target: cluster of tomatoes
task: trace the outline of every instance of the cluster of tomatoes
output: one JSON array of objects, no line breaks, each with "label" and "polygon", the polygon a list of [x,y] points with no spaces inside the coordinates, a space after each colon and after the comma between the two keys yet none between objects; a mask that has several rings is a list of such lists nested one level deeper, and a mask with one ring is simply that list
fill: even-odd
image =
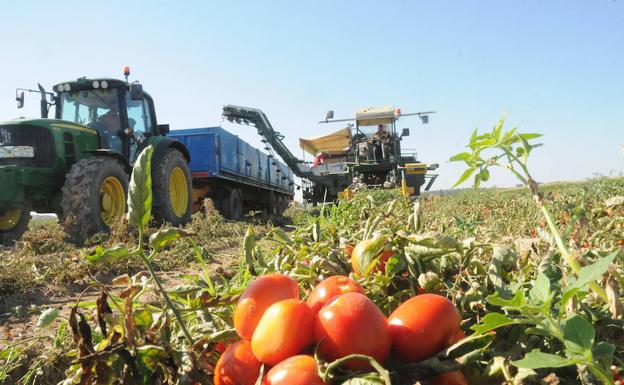
[{"label": "cluster of tomatoes", "polygon": [[[307,297],[306,301],[299,299],[298,283],[289,276],[278,274],[269,274],[256,278],[241,295],[234,313],[234,326],[241,340],[229,346],[221,356],[215,368],[214,381],[216,385],[254,385],[259,375],[261,366],[270,367],[263,379],[263,385],[320,385],[325,383],[319,374],[318,365],[315,358],[309,353],[315,345],[320,355],[328,363],[353,354],[368,355],[382,364],[387,360],[391,352],[402,362],[409,363],[429,358],[465,336],[460,328],[460,316],[456,307],[444,297],[434,294],[424,294],[413,297],[403,303],[388,317],[366,296],[364,290],[357,282],[346,276],[332,276],[319,283]],[[468,383],[460,371],[441,375],[434,379],[434,384],[458,385]],[[354,371],[368,372],[372,369],[368,360],[355,359],[344,362],[342,368]]]}]

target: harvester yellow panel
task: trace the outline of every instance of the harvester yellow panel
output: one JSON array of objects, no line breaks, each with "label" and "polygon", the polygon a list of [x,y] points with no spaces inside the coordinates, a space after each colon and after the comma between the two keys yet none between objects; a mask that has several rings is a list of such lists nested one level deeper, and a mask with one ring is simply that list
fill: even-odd
[{"label": "harvester yellow panel", "polygon": [[423,163],[408,163],[406,164],[405,165],[405,170],[406,174],[412,174],[410,175],[419,174],[426,174],[427,170],[427,164]]},{"label": "harvester yellow panel", "polygon": [[308,139],[301,138],[299,139],[300,147],[309,154],[315,155],[320,152],[324,152],[333,155],[341,155],[347,152],[351,145],[351,135],[348,127],[327,135],[317,137]]}]

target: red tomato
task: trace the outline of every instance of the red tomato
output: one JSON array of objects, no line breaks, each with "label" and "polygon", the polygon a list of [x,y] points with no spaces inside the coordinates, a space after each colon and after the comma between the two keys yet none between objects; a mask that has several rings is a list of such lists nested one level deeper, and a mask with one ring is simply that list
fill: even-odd
[{"label": "red tomato", "polygon": [[467,380],[461,371],[456,371],[454,372],[444,373],[437,376],[432,380],[433,385],[469,385]]},{"label": "red tomato", "polygon": [[392,345],[401,360],[407,362],[419,361],[433,356],[453,341],[460,327],[460,315],[455,305],[444,297],[434,294],[422,294],[411,298],[399,306],[388,318],[389,329],[392,339]]},{"label": "red tomato", "polygon": [[343,253],[348,257],[350,257],[354,248],[354,245],[350,244],[347,244],[342,247],[342,249]]},{"label": "red tomato", "polygon": [[[371,300],[361,293],[348,293],[339,296],[322,308],[316,316],[315,327],[315,339],[319,346],[319,351],[329,362],[351,354],[363,354],[371,356],[381,363],[385,361],[390,351],[391,341],[385,316]],[[350,361],[344,366],[353,370],[366,370],[370,368],[368,363],[363,361]]]},{"label": "red tomato", "polygon": [[361,276],[365,276],[367,267],[375,258],[379,258],[372,272],[376,272],[385,273],[385,267],[388,260],[395,253],[390,249],[386,249],[386,241],[382,239],[371,239],[369,240],[363,240],[356,245],[351,254],[351,263],[354,274]]},{"label": "red tomato", "polygon": [[320,309],[334,298],[339,295],[351,292],[356,292],[364,294],[364,290],[358,283],[346,276],[333,276],[324,280],[317,285],[308,297],[307,302],[308,305],[315,315]]},{"label": "red tomato", "polygon": [[326,385],[319,376],[317,364],[315,360],[312,356],[304,355],[298,355],[289,358],[281,362],[269,370],[264,380],[263,385]]},{"label": "red tomato", "polygon": [[222,355],[228,346],[226,343],[222,342],[217,342],[214,347],[214,350]]},{"label": "red tomato", "polygon": [[265,310],[274,303],[286,299],[298,299],[298,289],[297,282],[293,279],[287,276],[279,274],[269,274],[260,277],[253,281],[244,291],[239,299],[234,315],[234,325],[238,334],[242,339],[251,340],[256,327]]},{"label": "red tomato", "polygon": [[258,378],[261,364],[252,352],[251,343],[247,341],[240,341],[227,348],[216,364],[214,376],[214,385],[254,385]]},{"label": "red tomato", "polygon": [[253,353],[260,361],[270,365],[275,365],[287,358],[298,353],[312,342],[313,336],[314,315],[307,305],[302,301],[292,299],[288,299],[274,303],[264,313],[258,324],[251,340]]}]

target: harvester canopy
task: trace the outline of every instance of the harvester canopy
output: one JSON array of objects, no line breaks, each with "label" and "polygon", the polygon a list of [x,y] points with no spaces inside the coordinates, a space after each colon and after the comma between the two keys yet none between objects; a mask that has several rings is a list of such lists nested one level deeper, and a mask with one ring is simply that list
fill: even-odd
[{"label": "harvester canopy", "polygon": [[351,145],[351,134],[350,129],[347,127],[337,131],[326,135],[308,139],[300,138],[299,140],[301,148],[308,153],[314,155],[318,154],[320,151],[332,155],[342,155],[347,152]]},{"label": "harvester canopy", "polygon": [[387,105],[388,106],[375,107],[371,107],[363,108],[356,110],[356,121],[359,126],[369,126],[382,124],[383,125],[391,124],[396,120],[395,109],[393,106]]}]

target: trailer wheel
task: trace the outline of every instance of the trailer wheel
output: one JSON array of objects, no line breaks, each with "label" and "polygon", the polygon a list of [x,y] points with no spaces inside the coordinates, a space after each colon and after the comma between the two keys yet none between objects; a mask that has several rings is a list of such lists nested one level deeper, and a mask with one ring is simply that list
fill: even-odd
[{"label": "trailer wheel", "polygon": [[280,197],[276,193],[272,191],[268,191],[268,196],[267,200],[266,205],[267,214],[271,217],[276,216],[279,214],[279,210],[281,203],[279,199]]},{"label": "trailer wheel", "polygon": [[123,217],[126,210],[126,199],[128,188],[128,177],[122,164],[118,160],[108,157],[98,156],[81,160],[73,165],[67,174],[62,189],[60,220],[65,230],[74,243],[82,243],[89,236],[99,232],[107,232],[115,221]]},{"label": "trailer wheel", "polygon": [[227,192],[226,192],[223,198],[223,216],[236,221],[240,220],[243,216],[243,201],[241,197],[239,189],[233,189]]},{"label": "trailer wheel", "polygon": [[28,224],[31,218],[30,211],[26,208],[21,209],[12,209],[8,210],[3,213],[0,213],[0,244],[5,245],[12,245],[14,241],[19,239],[28,228]]},{"label": "trailer wheel", "polygon": [[179,151],[174,149],[168,149],[158,164],[153,164],[151,174],[152,178],[153,200],[153,206],[152,210],[154,217],[157,222],[167,222],[175,226],[188,223],[191,219],[192,203],[192,192],[191,177],[187,162]]}]

